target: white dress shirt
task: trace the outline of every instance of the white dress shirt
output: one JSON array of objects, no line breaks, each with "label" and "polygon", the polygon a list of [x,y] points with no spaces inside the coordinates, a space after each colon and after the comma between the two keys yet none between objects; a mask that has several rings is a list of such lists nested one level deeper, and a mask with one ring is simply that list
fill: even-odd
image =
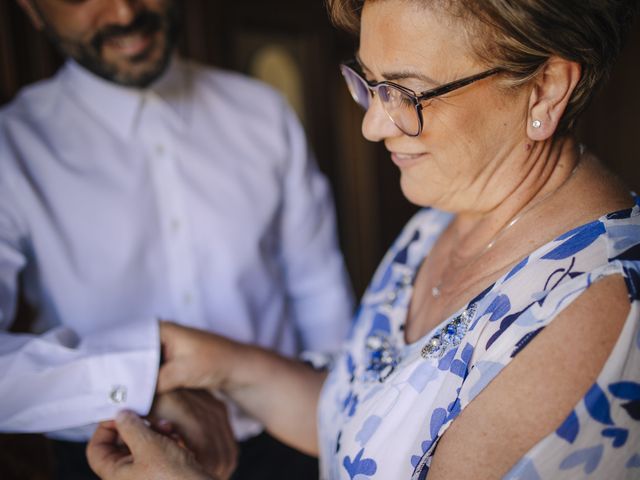
[{"label": "white dress shirt", "polygon": [[[70,61],[52,78],[26,88],[0,114],[0,431],[49,432],[60,438],[86,439],[89,428],[79,428],[114,416],[123,407],[147,413],[153,398],[159,362],[158,319],[168,319],[295,355],[300,349],[335,350],[348,329],[352,305],[348,280],[336,239],[334,211],[328,184],[313,162],[299,123],[279,95],[255,80],[176,59],[164,75],[150,90],[123,88],[99,78]],[[18,284],[38,313],[34,334],[8,334],[16,309]],[[238,421],[234,424],[239,439],[258,432],[255,424]]]}]

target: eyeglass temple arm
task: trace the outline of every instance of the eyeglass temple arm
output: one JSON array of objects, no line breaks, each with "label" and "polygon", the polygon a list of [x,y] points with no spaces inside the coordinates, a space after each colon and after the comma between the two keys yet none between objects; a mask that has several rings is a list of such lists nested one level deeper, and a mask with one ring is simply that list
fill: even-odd
[{"label": "eyeglass temple arm", "polygon": [[450,83],[441,86],[418,95],[418,101],[423,101],[449,92],[463,87],[472,83],[498,73],[503,70],[497,66],[496,68]]}]

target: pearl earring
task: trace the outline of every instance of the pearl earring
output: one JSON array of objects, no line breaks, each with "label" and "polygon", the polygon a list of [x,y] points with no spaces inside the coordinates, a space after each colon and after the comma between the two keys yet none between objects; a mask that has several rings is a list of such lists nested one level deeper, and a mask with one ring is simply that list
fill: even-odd
[{"label": "pearl earring", "polygon": [[541,124],[541,121],[539,120],[533,120],[531,125],[532,125],[533,128],[540,128]]}]

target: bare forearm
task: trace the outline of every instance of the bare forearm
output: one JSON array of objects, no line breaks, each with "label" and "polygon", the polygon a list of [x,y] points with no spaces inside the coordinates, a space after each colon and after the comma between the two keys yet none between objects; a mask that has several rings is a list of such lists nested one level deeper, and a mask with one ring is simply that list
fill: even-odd
[{"label": "bare forearm", "polygon": [[324,373],[316,371],[299,361],[290,359],[260,348],[247,346],[243,348],[242,361],[237,363],[233,373],[222,389],[245,410],[263,423],[274,436],[294,447],[312,455],[317,455],[317,436],[316,413],[319,394],[325,377]]},{"label": "bare forearm", "polygon": [[210,333],[176,325],[165,321],[161,325],[161,336],[165,360],[158,377],[158,392],[165,392],[178,388],[196,388],[222,391],[241,406],[244,410],[262,422],[275,436],[297,448],[311,454],[316,454],[317,448],[316,410],[320,390],[325,376],[302,363],[259,347],[245,344]]}]

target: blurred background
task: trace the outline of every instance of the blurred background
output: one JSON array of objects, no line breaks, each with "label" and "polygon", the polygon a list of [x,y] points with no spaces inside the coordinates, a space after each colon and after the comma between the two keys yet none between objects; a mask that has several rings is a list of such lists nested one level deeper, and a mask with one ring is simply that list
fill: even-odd
[{"label": "blurred background", "polygon": [[[339,62],[352,57],[356,44],[354,38],[333,28],[327,18],[323,0],[190,0],[184,2],[184,18],[179,48],[183,55],[201,62],[244,72],[267,81],[283,92],[302,120],[321,168],[330,180],[336,201],[341,245],[356,294],[360,296],[382,256],[408,218],[416,209],[403,198],[398,185],[398,173],[382,146],[363,141],[360,132],[361,111],[349,97],[337,68]],[[640,21],[633,28],[624,51],[608,84],[599,94],[580,123],[578,131],[580,139],[606,163],[626,180],[630,188],[639,191],[640,183]],[[22,86],[50,76],[63,61],[43,36],[34,30],[14,0],[0,0],[0,105],[9,101]],[[0,478],[46,479],[46,444],[35,444],[30,436],[0,437]],[[30,453],[26,464],[10,452],[21,449]]]}]

